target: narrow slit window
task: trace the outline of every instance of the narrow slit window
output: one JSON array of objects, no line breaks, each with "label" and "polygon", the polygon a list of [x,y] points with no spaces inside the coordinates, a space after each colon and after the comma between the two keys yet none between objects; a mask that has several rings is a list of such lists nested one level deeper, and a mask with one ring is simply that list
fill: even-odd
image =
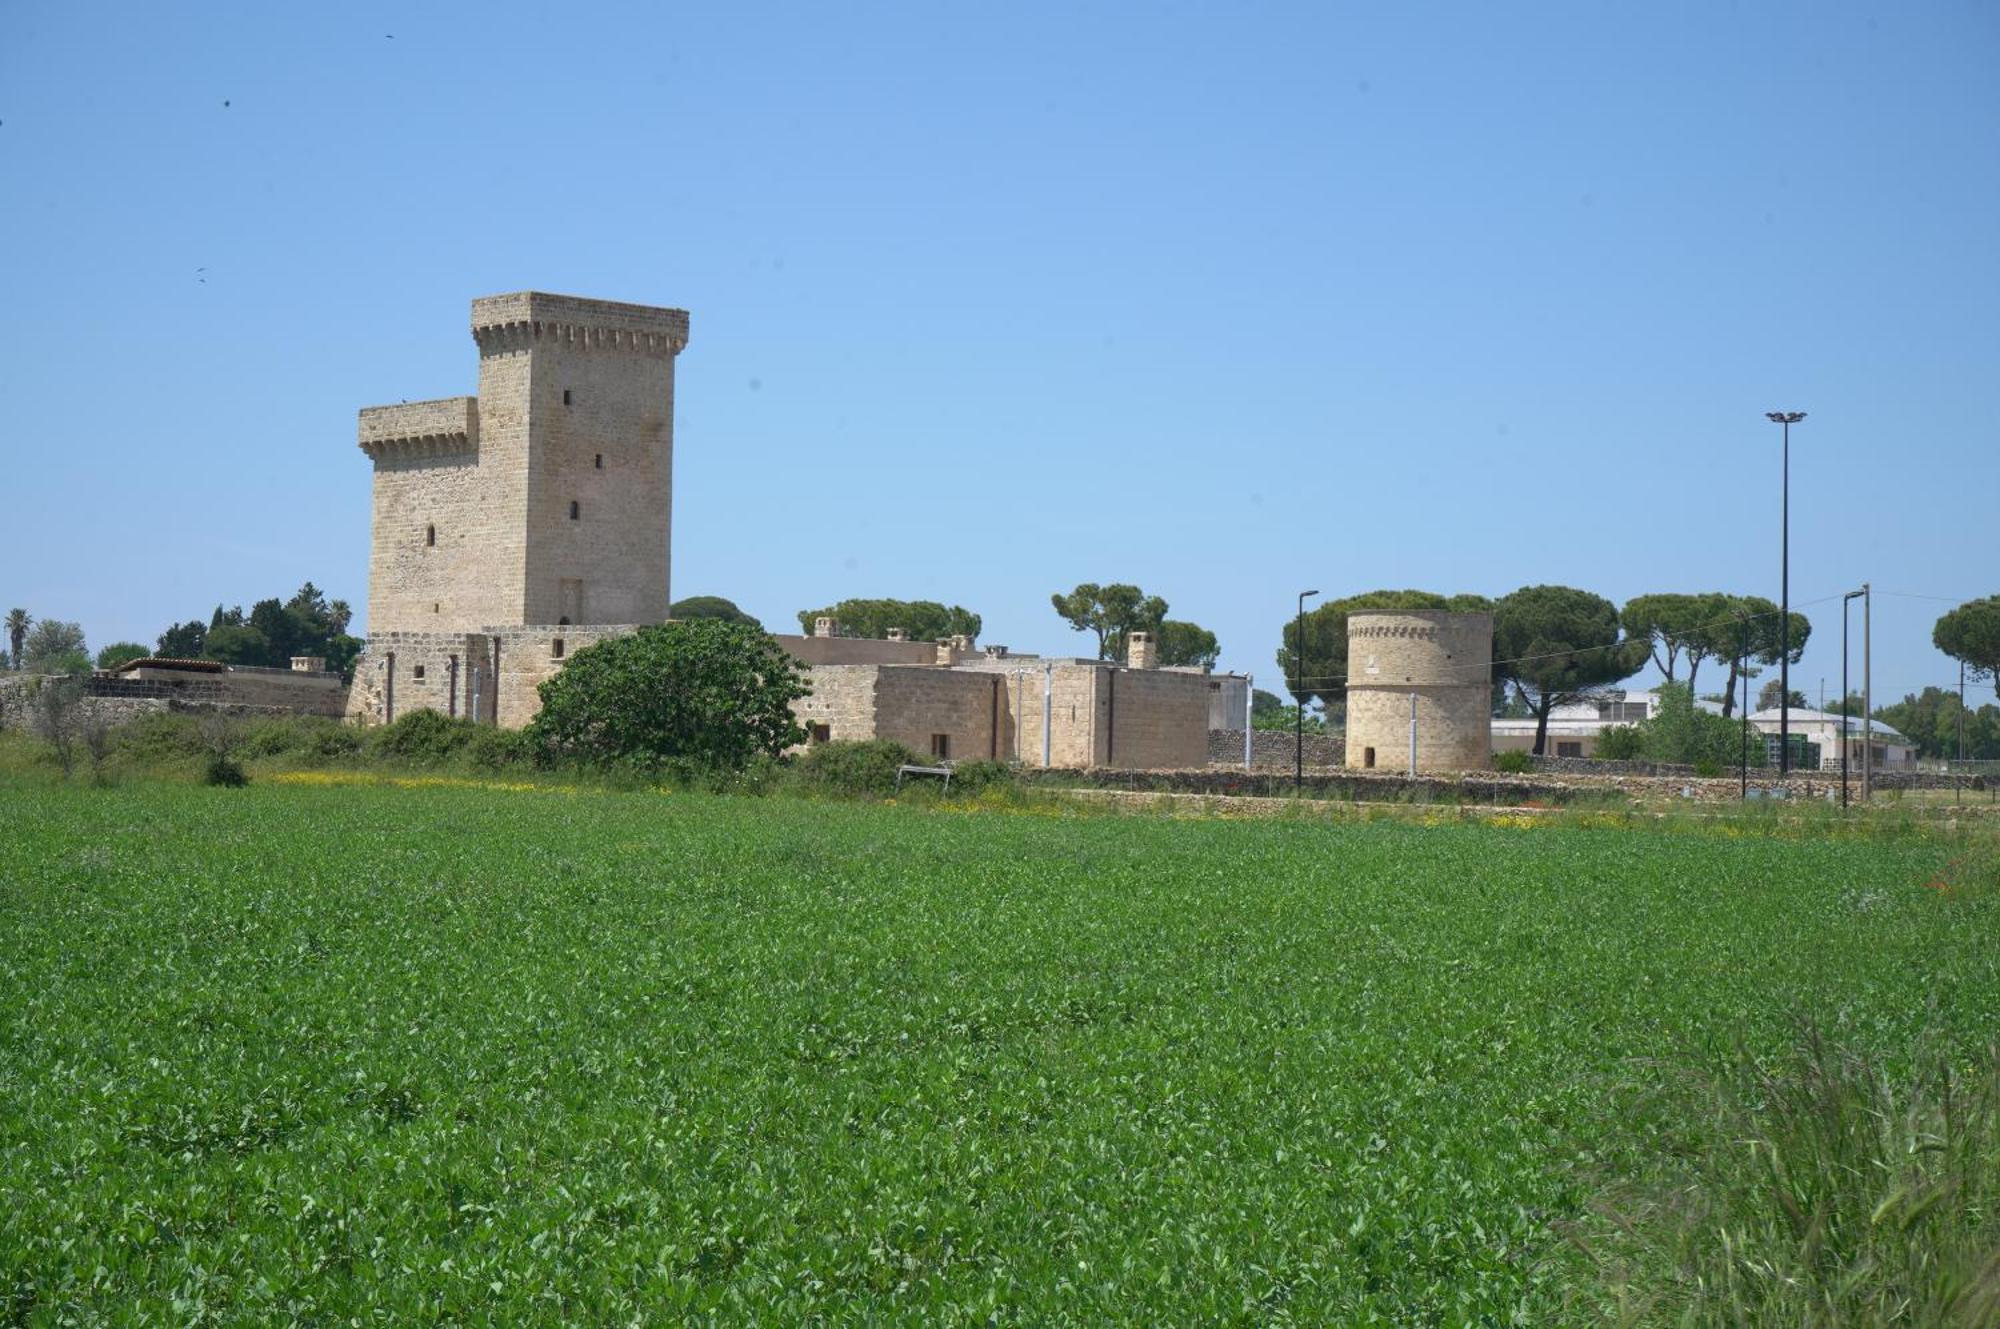
[{"label": "narrow slit window", "polygon": [[562,393],[562,401],[565,406],[572,405],[572,393],[570,389],[565,388]]},{"label": "narrow slit window", "polygon": [[425,540],[426,547],[434,547],[436,543],[436,526],[433,524],[426,527]]},{"label": "narrow slit window", "polygon": [[599,453],[594,455],[594,468],[599,470],[603,469],[603,454]]},{"label": "narrow slit window", "polygon": [[551,651],[552,658],[563,658],[565,651],[565,643],[563,638],[556,638],[552,640]]},{"label": "narrow slit window", "polygon": [[1376,755],[1374,747],[1368,747],[1364,749],[1364,768],[1374,768],[1376,763]]},{"label": "narrow slit window", "polygon": [[424,680],[426,673],[426,667],[420,664],[413,667],[413,678],[419,681]]},{"label": "narrow slit window", "polygon": [[943,759],[950,759],[950,742],[949,735],[944,733],[933,733],[931,740],[931,753],[934,758]]},{"label": "narrow slit window", "polygon": [[574,521],[580,519],[580,503],[575,500],[571,500],[569,504],[569,519]]}]

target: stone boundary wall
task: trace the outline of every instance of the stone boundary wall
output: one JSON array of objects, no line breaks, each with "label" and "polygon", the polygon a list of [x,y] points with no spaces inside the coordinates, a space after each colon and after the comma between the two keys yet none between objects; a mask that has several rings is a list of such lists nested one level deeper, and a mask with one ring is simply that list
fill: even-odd
[{"label": "stone boundary wall", "polygon": [[[1563,804],[1581,793],[1603,792],[1589,787],[1504,775],[1458,779],[1421,776],[1415,778],[1322,770],[1308,773],[1300,786],[1311,796],[1352,801],[1475,802],[1511,805],[1532,801]],[[1284,797],[1292,795],[1294,784],[1291,775],[1277,771],[1249,772],[1236,769],[1150,771],[1096,768],[1085,771],[1047,771],[1023,767],[1019,773],[1024,782],[1083,783],[1095,788],[1140,791]]]},{"label": "stone boundary wall", "polygon": [[[233,668],[222,673],[190,672],[181,678],[163,679],[156,675],[144,679],[98,674],[83,679],[85,696],[126,717],[168,709],[218,709],[248,714],[306,714],[338,717],[346,711],[349,691],[338,675],[261,669],[240,671]],[[15,715],[25,707],[27,686],[40,675],[13,675],[0,679],[0,709],[5,709],[9,728],[17,723]]]},{"label": "stone boundary wall", "polygon": [[[1694,777],[1697,773],[1692,765],[1634,760],[1541,756],[1531,758],[1533,771],[1557,774],[1595,775],[1627,775],[1673,777]],[[1761,773],[1762,767],[1752,767],[1753,771]]]},{"label": "stone boundary wall", "polygon": [[[1252,769],[1293,768],[1295,761],[1295,735],[1292,731],[1252,730]],[[1208,761],[1211,766],[1241,768],[1243,763],[1243,729],[1210,729],[1208,737]],[[1307,734],[1304,738],[1304,761],[1307,768],[1340,768],[1345,762],[1345,744],[1342,738],[1326,735]]]}]

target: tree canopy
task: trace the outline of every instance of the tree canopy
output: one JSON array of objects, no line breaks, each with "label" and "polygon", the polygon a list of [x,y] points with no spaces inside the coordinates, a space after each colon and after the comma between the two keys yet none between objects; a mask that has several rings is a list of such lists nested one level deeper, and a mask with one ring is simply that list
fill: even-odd
[{"label": "tree canopy", "polygon": [[[1723,713],[1725,717],[1735,714],[1739,681],[1745,673],[1754,678],[1761,672],[1756,666],[1778,665],[1782,652],[1782,621],[1778,604],[1764,597],[1727,595],[1725,616],[1709,621],[1709,655],[1719,660],[1727,659],[1731,667],[1723,694]],[[1790,614],[1790,664],[1799,663],[1812,627],[1806,616],[1795,611]],[[1747,649],[1747,664],[1739,671],[1739,658]]]},{"label": "tree canopy", "polygon": [[144,658],[152,654],[149,648],[139,643],[127,642],[119,642],[105,646],[96,655],[96,668],[105,671],[114,670],[123,664],[135,659]]},{"label": "tree canopy", "polygon": [[24,608],[13,608],[6,614],[3,625],[7,634],[10,651],[9,656],[11,667],[17,671],[22,668],[25,636],[35,619]]},{"label": "tree canopy", "polygon": [[1973,760],[2000,760],[2000,707],[1989,703],[1976,707],[1962,706],[1956,690],[1931,686],[1916,694],[1907,695],[1898,703],[1878,708],[1874,717],[1896,729],[1912,741],[1920,758],[1958,758],[1963,723],[1964,757]]},{"label": "tree canopy", "polygon": [[[1633,597],[1619,613],[1626,637],[1646,643],[1652,661],[1668,682],[1685,681],[1692,693],[1700,663],[1715,652],[1715,626],[1730,615],[1730,597],[1720,592],[1696,593],[1657,593]],[[1685,664],[1685,675],[1678,671]]]},{"label": "tree canopy", "polygon": [[527,729],[533,742],[549,755],[596,765],[682,763],[707,769],[738,770],[758,754],[775,756],[806,738],[789,705],[810,692],[805,669],[761,629],[719,619],[696,619],[645,627],[631,635],[608,638],[577,651],[560,672],[540,685],[541,710]]},{"label": "tree canopy", "polygon": [[1161,666],[1213,668],[1219,659],[1219,645],[1215,634],[1194,623],[1163,619],[1155,630],[1158,644],[1158,661]]},{"label": "tree canopy", "polygon": [[1412,589],[1364,592],[1325,602],[1309,610],[1305,616],[1303,660],[1296,652],[1299,623],[1295,615],[1284,622],[1276,661],[1286,685],[1305,702],[1318,701],[1331,712],[1344,705],[1348,669],[1347,620],[1350,613],[1374,610],[1427,610],[1457,612],[1492,611],[1494,603],[1482,595],[1448,595]]},{"label": "tree canopy", "polygon": [[27,631],[23,642],[21,667],[29,672],[47,674],[64,674],[87,673],[92,666],[87,651],[84,630],[79,623],[44,618],[33,623]]},{"label": "tree canopy", "polygon": [[1933,643],[1941,652],[1964,663],[1971,677],[1991,682],[2000,694],[2000,596],[1991,596],[1967,602],[1939,618],[1934,626]]},{"label": "tree canopy", "polygon": [[1499,600],[1494,607],[1494,669],[1513,683],[1519,697],[1538,721],[1533,751],[1538,755],[1544,752],[1549,714],[1557,706],[1575,702],[1640,670],[1648,656],[1647,643],[1621,637],[1619,611],[1611,601],[1589,592],[1564,586],[1542,585],[1522,588]]},{"label": "tree canopy", "polygon": [[935,641],[959,635],[977,638],[982,625],[981,616],[959,605],[948,606],[936,601],[852,598],[824,608],[799,610],[797,616],[802,632],[810,636],[819,617],[838,619],[840,636],[885,639],[891,629],[900,628],[912,641]]},{"label": "tree canopy", "polygon": [[1146,631],[1158,633],[1168,611],[1168,603],[1160,596],[1148,596],[1136,585],[1117,583],[1110,584],[1080,583],[1067,594],[1057,593],[1051,595],[1052,607],[1075,631],[1095,633],[1098,659],[1115,660],[1124,658],[1126,634],[1132,631]]},{"label": "tree canopy", "polygon": [[287,600],[272,598],[255,602],[247,615],[240,606],[228,609],[218,605],[205,627],[198,619],[169,626],[157,640],[158,655],[170,658],[206,658],[237,665],[284,668],[294,656],[323,656],[329,669],[348,675],[364,643],[347,633],[352,608],[343,600],[329,600],[310,580]]},{"label": "tree canopy", "polygon": [[669,617],[676,620],[716,619],[762,628],[760,621],[742,610],[731,600],[718,596],[695,596],[676,601],[669,607]]}]

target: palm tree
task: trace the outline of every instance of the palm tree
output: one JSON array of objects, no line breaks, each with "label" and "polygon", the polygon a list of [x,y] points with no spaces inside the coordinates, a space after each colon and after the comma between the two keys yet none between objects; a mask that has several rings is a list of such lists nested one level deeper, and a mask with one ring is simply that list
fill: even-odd
[{"label": "palm tree", "polygon": [[21,668],[24,639],[28,629],[34,621],[25,609],[16,608],[9,611],[4,620],[4,625],[10,639],[11,651],[10,663],[13,669],[17,671]]}]

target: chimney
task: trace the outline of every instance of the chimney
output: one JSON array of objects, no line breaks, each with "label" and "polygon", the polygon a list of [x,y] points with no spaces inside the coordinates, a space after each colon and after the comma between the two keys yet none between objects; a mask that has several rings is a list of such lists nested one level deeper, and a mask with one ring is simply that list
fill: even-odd
[{"label": "chimney", "polygon": [[308,656],[292,656],[290,660],[290,670],[297,672],[304,672],[315,673],[324,672],[325,666],[325,661],[323,657]]},{"label": "chimney", "polygon": [[1156,668],[1158,663],[1157,645],[1153,633],[1134,630],[1128,634],[1128,667],[1137,670],[1143,669],[1148,670]]},{"label": "chimney", "polygon": [[831,638],[839,635],[839,623],[836,618],[825,616],[815,618],[813,637],[818,638]]},{"label": "chimney", "polygon": [[987,658],[998,660],[1007,658],[1008,648],[1004,645],[993,645],[989,644],[983,648],[984,653]]},{"label": "chimney", "polygon": [[886,639],[892,642],[904,642],[907,638],[906,629],[899,627],[887,628]]}]

